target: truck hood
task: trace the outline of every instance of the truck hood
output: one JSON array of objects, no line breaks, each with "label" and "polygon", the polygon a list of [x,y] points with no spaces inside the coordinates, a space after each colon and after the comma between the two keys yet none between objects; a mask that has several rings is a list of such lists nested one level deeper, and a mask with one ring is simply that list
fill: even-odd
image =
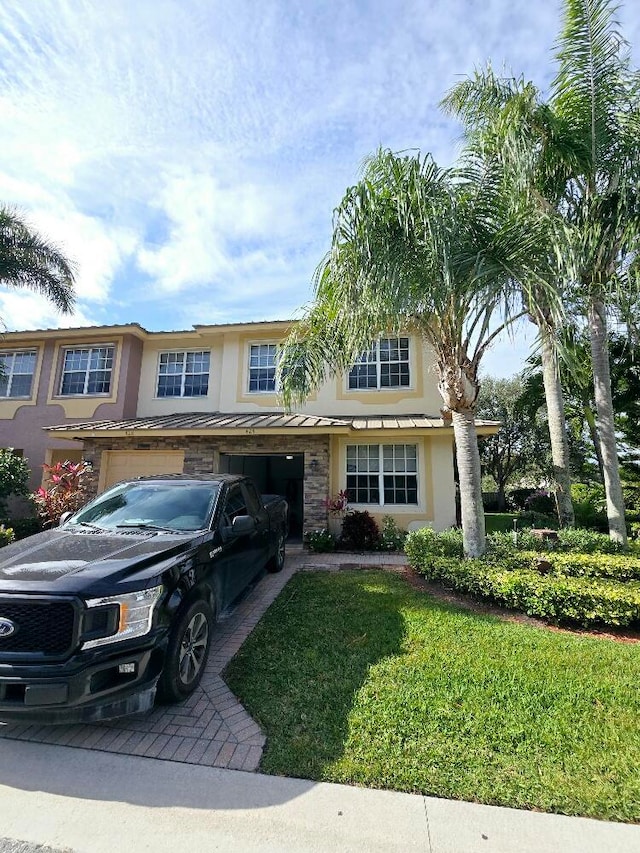
[{"label": "truck hood", "polygon": [[203,533],[173,534],[148,531],[128,531],[121,533],[105,533],[89,530],[72,530],[62,528],[37,534],[0,550],[0,592],[36,592],[41,589],[49,592],[78,593],[108,578],[113,583],[133,575],[146,574],[166,561],[192,549],[194,545],[203,539]]}]

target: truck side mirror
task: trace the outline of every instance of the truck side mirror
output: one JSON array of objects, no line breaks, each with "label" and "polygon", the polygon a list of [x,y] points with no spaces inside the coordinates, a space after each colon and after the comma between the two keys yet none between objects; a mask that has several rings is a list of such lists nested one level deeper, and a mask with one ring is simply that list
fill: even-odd
[{"label": "truck side mirror", "polygon": [[255,519],[251,516],[245,515],[235,516],[232,522],[232,529],[231,531],[233,536],[240,536],[249,534],[255,531],[256,527]]},{"label": "truck side mirror", "polygon": [[73,513],[69,511],[65,511],[60,517],[58,524],[58,526],[62,526],[73,514]]}]

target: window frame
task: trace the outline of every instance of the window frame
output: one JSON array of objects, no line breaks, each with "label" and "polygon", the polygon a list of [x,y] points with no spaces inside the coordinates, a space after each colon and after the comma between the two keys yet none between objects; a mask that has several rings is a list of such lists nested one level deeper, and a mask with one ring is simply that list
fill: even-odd
[{"label": "window frame", "polygon": [[[247,374],[246,393],[250,395],[273,395],[279,393],[279,385],[277,372],[278,362],[278,350],[279,342],[269,341],[254,341],[247,344],[247,357],[246,361],[247,367]],[[252,370],[271,370],[272,368],[274,372],[273,381],[273,388],[265,389],[251,389]],[[268,365],[264,367],[260,365],[256,367],[252,367],[251,362],[253,348],[273,347],[274,351],[273,368]]]},{"label": "window frame", "polygon": [[[420,506],[420,457],[419,446],[417,442],[400,441],[392,443],[379,441],[359,444],[346,444],[344,452],[345,466],[345,489],[350,496],[355,487],[356,495],[353,500],[349,495],[349,503],[366,507],[381,507],[416,508]],[[413,491],[408,482],[409,478],[415,478],[415,501],[387,501],[385,493],[390,488],[397,492],[398,487],[395,483],[388,488],[385,483],[385,477],[395,478],[400,477],[405,479],[404,489]],[[369,477],[368,490],[378,489],[378,501],[363,501],[358,499],[359,486],[349,487],[349,477],[360,477]],[[350,471],[349,448],[355,448],[356,462],[365,454],[369,463],[374,458],[370,451],[377,447],[377,470],[370,469]],[[404,470],[397,468],[398,448],[403,448]],[[391,448],[392,469],[384,464],[389,461],[388,455],[385,459],[385,448]],[[407,455],[407,448],[413,448],[413,454]],[[409,465],[413,461],[413,471]],[[376,480],[377,484],[372,483]]]},{"label": "window frame", "polygon": [[[155,399],[165,400],[170,399],[196,399],[208,397],[210,388],[211,368],[211,349],[167,349],[158,352],[155,389]],[[175,376],[179,374],[160,374],[161,360],[163,355],[183,355],[184,359],[183,368],[180,374],[181,378],[180,391],[180,395],[160,395],[159,390],[159,385],[161,376]],[[206,393],[197,395],[184,393],[186,380],[187,376],[201,376],[205,375],[204,371],[198,372],[187,373],[186,367],[187,357],[190,354],[207,355],[209,360],[206,374],[207,378],[207,386]]]},{"label": "window frame", "polygon": [[[60,378],[58,388],[58,397],[70,398],[97,397],[109,397],[113,391],[114,369],[116,362],[116,343],[101,343],[86,345],[69,345],[62,347],[61,352]],[[66,361],[69,352],[87,351],[89,355],[86,369],[84,371],[84,383],[82,392],[64,392],[65,374],[77,374],[82,371],[65,369]],[[108,369],[91,369],[91,353],[98,350],[111,350],[111,363]],[[109,373],[109,388],[105,391],[89,391],[88,386],[91,372],[96,373]]]},{"label": "window frame", "polygon": [[[349,370],[346,377],[347,392],[392,391],[399,391],[412,389],[411,338],[407,335],[380,337],[365,351],[360,355],[359,359]],[[383,385],[382,380],[383,365],[407,365],[407,383],[403,383]],[[381,358],[381,345],[383,341],[390,342],[397,342],[397,348],[399,355],[405,347],[401,342],[406,341],[407,358],[399,358],[395,360]],[[355,371],[354,381],[358,381],[357,370],[366,367],[374,366],[375,372],[376,384],[363,386],[356,385],[352,386],[352,375]],[[402,379],[402,372],[399,366],[399,378]],[[390,350],[392,344],[388,343],[388,347]]]},{"label": "window frame", "polygon": [[[0,394],[0,400],[7,400],[32,399],[34,394],[34,381],[38,367],[38,358],[39,352],[37,347],[33,348],[27,348],[5,349],[0,350],[0,356],[12,356],[12,364],[7,379],[7,394]],[[15,373],[15,361],[17,355],[32,355],[34,360],[32,373]],[[28,376],[28,374],[31,378],[29,393],[27,394],[12,395],[11,392],[15,376]]]}]

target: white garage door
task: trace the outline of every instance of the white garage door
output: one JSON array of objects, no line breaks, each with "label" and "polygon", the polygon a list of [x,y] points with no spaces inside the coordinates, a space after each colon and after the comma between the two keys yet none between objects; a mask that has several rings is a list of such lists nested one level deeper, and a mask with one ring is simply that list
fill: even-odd
[{"label": "white garage door", "polygon": [[159,474],[182,473],[184,462],[184,451],[105,451],[102,455],[101,463],[100,492],[118,482],[135,477]]}]

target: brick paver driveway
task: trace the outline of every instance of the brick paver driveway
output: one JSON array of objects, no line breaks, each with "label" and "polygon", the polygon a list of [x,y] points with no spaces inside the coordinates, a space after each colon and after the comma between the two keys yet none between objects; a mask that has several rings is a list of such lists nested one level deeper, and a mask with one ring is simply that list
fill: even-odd
[{"label": "brick paver driveway", "polygon": [[404,564],[405,558],[382,555],[368,555],[364,558],[341,554],[310,555],[295,547],[291,548],[282,573],[266,575],[232,611],[219,622],[212,643],[210,656],[201,683],[189,700],[179,705],[159,706],[146,716],[133,716],[99,724],[42,726],[37,724],[9,725],[0,724],[0,737],[71,746],[233,769],[257,770],[265,742],[264,734],[229,689],[221,676],[223,670],[293,574],[300,569],[337,569],[361,565]]}]

